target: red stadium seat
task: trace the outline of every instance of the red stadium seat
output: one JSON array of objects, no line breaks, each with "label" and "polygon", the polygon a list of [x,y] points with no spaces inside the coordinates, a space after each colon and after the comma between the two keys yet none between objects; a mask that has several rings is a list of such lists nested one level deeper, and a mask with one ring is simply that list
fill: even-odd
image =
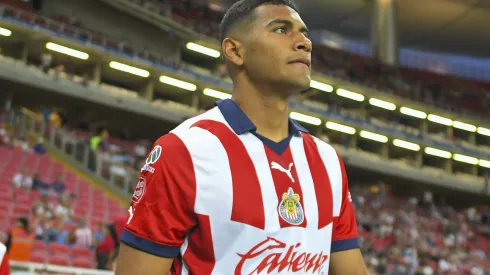
[{"label": "red stadium seat", "polygon": [[45,253],[46,251],[46,244],[45,242],[40,240],[35,240],[37,241],[34,241],[32,249],[34,250],[32,251],[40,251]]},{"label": "red stadium seat", "polygon": [[70,264],[70,260],[66,255],[60,256],[62,255],[58,255],[54,256],[50,256],[48,259],[48,261],[50,264],[64,266],[69,266]]},{"label": "red stadium seat", "polygon": [[12,198],[10,197],[6,198],[2,197],[0,197],[0,200],[2,203],[0,203],[0,215],[2,215],[4,213],[8,213],[10,210],[10,205],[12,204],[7,203],[3,203],[9,201]]},{"label": "red stadium seat", "polygon": [[81,257],[81,258],[85,257],[89,258],[91,255],[91,250],[87,248],[81,247],[73,247],[72,250],[72,257],[76,258]]},{"label": "red stadium seat", "polygon": [[49,243],[48,246],[49,253],[52,255],[65,254],[65,255],[69,253],[70,249],[70,247],[66,245],[62,244],[54,243]]},{"label": "red stadium seat", "polygon": [[45,263],[46,259],[46,254],[45,252],[41,252],[35,251],[33,252],[32,252],[29,258],[30,263],[31,262],[38,263]]},{"label": "red stadium seat", "polygon": [[74,267],[87,268],[93,268],[94,266],[92,261],[88,258],[79,258],[75,257],[73,260],[72,264]]}]

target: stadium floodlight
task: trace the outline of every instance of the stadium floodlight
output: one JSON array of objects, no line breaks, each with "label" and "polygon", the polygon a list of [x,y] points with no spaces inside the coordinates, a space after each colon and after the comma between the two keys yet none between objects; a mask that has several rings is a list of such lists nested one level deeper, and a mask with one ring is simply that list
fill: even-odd
[{"label": "stadium floodlight", "polygon": [[135,67],[118,62],[114,61],[112,61],[109,63],[109,67],[110,67],[117,70],[132,74],[137,76],[144,77],[144,78],[149,77],[150,74],[149,71],[145,70]]},{"label": "stadium floodlight", "polygon": [[166,76],[164,76],[162,75],[159,79],[162,83],[173,86],[190,91],[195,91],[197,90],[197,86],[194,84],[180,80]]},{"label": "stadium floodlight", "polygon": [[394,139],[393,142],[393,144],[397,147],[403,148],[406,149],[413,151],[420,151],[420,145],[410,142],[409,142],[402,140],[398,139]]},{"label": "stadium floodlight", "polygon": [[476,132],[477,128],[476,126],[466,123],[458,121],[454,121],[453,123],[453,127],[456,128],[467,131],[472,132]]},{"label": "stadium floodlight", "polygon": [[390,102],[385,101],[375,98],[371,98],[369,101],[370,104],[374,106],[388,110],[393,111],[396,109],[396,105]]},{"label": "stadium floodlight", "polygon": [[490,161],[481,159],[479,160],[479,164],[481,167],[490,168]]},{"label": "stadium floodlight", "polygon": [[337,95],[347,98],[357,101],[361,102],[364,101],[365,97],[361,94],[350,91],[343,89],[337,89]]},{"label": "stadium floodlight", "polygon": [[389,138],[383,135],[378,134],[367,131],[362,130],[361,132],[360,130],[360,136],[366,139],[368,139],[383,143],[387,143]]},{"label": "stadium floodlight", "polygon": [[222,54],[218,51],[201,45],[191,42],[190,42],[186,44],[186,48],[193,51],[209,56],[215,58],[219,58],[221,55]]},{"label": "stadium floodlight", "polygon": [[474,165],[476,165],[480,162],[479,161],[477,158],[463,155],[459,154],[454,154],[453,157],[453,159],[457,161],[466,163]]},{"label": "stadium floodlight", "polygon": [[290,115],[291,118],[295,120],[310,124],[315,125],[317,126],[321,124],[321,120],[319,118],[303,114],[295,112],[291,112]]},{"label": "stadium floodlight", "polygon": [[11,36],[12,32],[11,30],[4,28],[0,27],[0,34],[1,36],[5,36],[7,37]]},{"label": "stadium floodlight", "polygon": [[46,48],[50,50],[64,54],[70,56],[84,60],[86,60],[90,57],[89,56],[87,53],[70,48],[54,43],[50,42],[49,41],[46,45]]},{"label": "stadium floodlight", "polygon": [[327,122],[326,123],[326,128],[340,132],[352,135],[356,133],[356,129],[352,127],[329,121]]},{"label": "stadium floodlight", "polygon": [[452,155],[450,152],[434,148],[428,147],[426,147],[424,151],[426,154],[435,156],[447,159],[449,159],[453,156]]},{"label": "stadium floodlight", "polygon": [[424,112],[417,110],[405,107],[401,107],[400,110],[401,113],[410,116],[415,117],[421,119],[425,119],[427,118],[427,114]]},{"label": "stadium floodlight", "polygon": [[482,127],[478,127],[477,131],[479,135],[480,134],[481,135],[490,136],[490,129]]},{"label": "stadium floodlight", "polygon": [[326,92],[331,92],[335,89],[332,86],[318,81],[312,80],[311,79],[310,86],[312,88],[313,88]]},{"label": "stadium floodlight", "polygon": [[206,88],[203,90],[203,94],[208,96],[220,99],[229,99],[233,96],[231,94],[227,93],[226,93],[212,89]]},{"label": "stadium floodlight", "polygon": [[428,116],[428,120],[432,122],[438,123],[447,126],[452,126],[454,121],[448,118],[447,118],[432,114],[429,114]]}]

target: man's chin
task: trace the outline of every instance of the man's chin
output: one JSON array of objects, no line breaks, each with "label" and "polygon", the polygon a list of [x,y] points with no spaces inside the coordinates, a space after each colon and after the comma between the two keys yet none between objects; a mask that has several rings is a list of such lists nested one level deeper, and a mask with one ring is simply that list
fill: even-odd
[{"label": "man's chin", "polygon": [[302,92],[311,88],[311,78],[307,78],[303,79],[296,79],[297,89],[298,87],[298,93]]}]

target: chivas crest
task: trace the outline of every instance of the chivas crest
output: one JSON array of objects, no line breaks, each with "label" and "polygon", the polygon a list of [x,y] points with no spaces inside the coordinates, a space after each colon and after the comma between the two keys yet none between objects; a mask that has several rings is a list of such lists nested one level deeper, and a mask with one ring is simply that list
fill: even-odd
[{"label": "chivas crest", "polygon": [[288,192],[283,194],[282,200],[278,207],[279,214],[282,219],[289,223],[293,225],[300,225],[304,220],[304,212],[300,203],[300,196],[294,193],[291,187],[288,190]]}]

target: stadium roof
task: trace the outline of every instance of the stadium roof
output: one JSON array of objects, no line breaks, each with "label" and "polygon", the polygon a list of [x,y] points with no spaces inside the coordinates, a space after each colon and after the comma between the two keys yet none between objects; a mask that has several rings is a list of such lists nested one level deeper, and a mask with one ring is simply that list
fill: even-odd
[{"label": "stadium roof", "polygon": [[[401,47],[414,48],[435,52],[450,53],[480,57],[490,57],[490,0],[397,0],[398,27]],[[371,31],[372,3],[376,0],[298,0],[297,2],[303,14],[303,17],[311,29],[325,29],[345,36],[350,38],[368,40]],[[214,0],[214,2],[230,3],[235,0]]]}]

